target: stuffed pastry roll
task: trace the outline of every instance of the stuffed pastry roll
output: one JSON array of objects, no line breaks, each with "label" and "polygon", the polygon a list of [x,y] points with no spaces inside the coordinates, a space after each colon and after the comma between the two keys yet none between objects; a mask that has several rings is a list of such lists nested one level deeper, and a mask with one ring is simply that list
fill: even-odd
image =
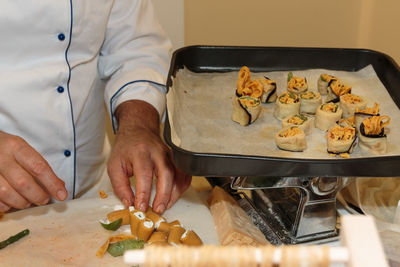
[{"label": "stuffed pastry roll", "polygon": [[328,88],[328,94],[325,100],[325,102],[333,102],[335,103],[340,101],[340,96],[351,93],[351,91],[352,87],[346,85],[342,82],[339,80],[333,80],[330,84]]},{"label": "stuffed pastry roll", "polygon": [[340,96],[340,105],[342,109],[343,113],[343,118],[353,117],[356,109],[361,110],[365,108],[367,104],[367,103],[363,97],[352,94],[349,94],[351,93]]},{"label": "stuffed pastry roll", "polygon": [[282,120],[282,128],[287,128],[291,126],[296,126],[304,131],[305,134],[307,135],[311,134],[312,128],[312,118],[306,116],[302,114],[294,114],[296,115],[291,115],[287,117]]},{"label": "stuffed pastry roll", "polygon": [[355,126],[358,132],[359,130],[359,128],[363,120],[364,120],[373,116],[379,116],[379,104],[375,102],[373,107],[367,108],[360,110],[356,108],[354,116],[355,118]]},{"label": "stuffed pastry roll", "polygon": [[287,81],[287,90],[292,93],[297,94],[303,93],[303,92],[307,91],[308,87],[307,81],[306,78],[294,76],[292,72],[289,72]]},{"label": "stuffed pastry roll", "polygon": [[300,94],[300,113],[302,113],[315,114],[316,112],[317,107],[322,103],[322,99],[320,93],[311,91],[307,91],[307,92]]},{"label": "stuffed pastry roll", "polygon": [[318,90],[321,95],[327,95],[328,93],[328,88],[332,81],[333,82],[335,80],[339,80],[335,77],[327,74],[321,74],[318,80],[317,84]]},{"label": "stuffed pastry roll", "polygon": [[372,116],[372,117],[364,119],[360,126],[359,138],[360,140],[359,147],[365,151],[378,155],[387,154],[387,138],[384,127],[390,123],[390,117],[386,116]]},{"label": "stuffed pastry roll", "polygon": [[241,96],[243,97],[235,98],[233,105],[232,118],[233,121],[237,122],[243,126],[246,126],[252,123],[260,116],[262,107],[261,108],[261,104],[260,99],[249,96]]},{"label": "stuffed pastry roll", "polygon": [[251,76],[250,69],[246,66],[244,66],[239,70],[237,84],[237,88],[236,93],[239,97],[243,95],[243,91],[246,86],[246,85],[250,80]]},{"label": "stuffed pastry roll", "polygon": [[274,115],[277,119],[281,120],[286,117],[292,115],[298,114],[300,110],[300,102],[299,97],[295,94],[288,92],[284,92],[277,98],[275,107],[274,108]]},{"label": "stuffed pastry roll", "polygon": [[329,129],[327,136],[327,149],[328,153],[337,154],[347,153],[351,154],[353,151],[354,147],[356,143],[356,131],[354,127],[341,127],[337,125]]},{"label": "stuffed pastry roll", "polygon": [[276,144],[279,148],[283,150],[294,151],[304,151],[306,148],[306,136],[303,130],[296,126],[293,126],[286,128],[279,131],[275,136],[275,140]]},{"label": "stuffed pastry roll", "polygon": [[325,131],[332,127],[336,124],[336,122],[340,120],[342,115],[342,110],[338,104],[332,103],[324,103],[326,104],[321,104],[317,109],[315,119],[315,127],[321,130]]},{"label": "stuffed pastry roll", "polygon": [[276,92],[277,88],[276,83],[275,81],[268,78],[269,77],[263,77],[265,78],[260,78],[255,81],[259,82],[263,87],[263,92],[261,98],[261,102],[264,103],[272,103],[276,101],[277,96]]}]

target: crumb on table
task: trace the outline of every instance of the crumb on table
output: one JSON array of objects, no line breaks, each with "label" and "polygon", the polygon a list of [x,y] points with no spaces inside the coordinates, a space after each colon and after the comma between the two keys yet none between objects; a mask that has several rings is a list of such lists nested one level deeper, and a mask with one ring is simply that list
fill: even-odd
[{"label": "crumb on table", "polygon": [[104,199],[108,197],[107,193],[106,193],[102,190],[101,191],[100,189],[99,194],[102,199]]}]

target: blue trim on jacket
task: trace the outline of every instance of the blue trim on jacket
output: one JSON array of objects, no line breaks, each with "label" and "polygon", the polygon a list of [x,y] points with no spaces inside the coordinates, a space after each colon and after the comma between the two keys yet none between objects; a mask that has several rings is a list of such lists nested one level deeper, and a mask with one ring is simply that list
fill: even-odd
[{"label": "blue trim on jacket", "polygon": [[116,96],[127,86],[131,84],[133,84],[139,82],[146,82],[161,86],[165,86],[165,84],[161,84],[153,81],[147,80],[136,80],[127,83],[117,90],[113,95],[110,100],[110,111],[112,126],[114,133],[115,134],[117,130],[115,124],[114,125],[113,112],[113,101]]},{"label": "blue trim on jacket", "polygon": [[70,103],[73,131],[74,149],[73,153],[74,159],[74,170],[73,179],[74,177],[73,186],[73,190],[72,194],[73,199],[75,197],[76,177],[76,132],[74,122],[74,115],[72,102],[69,85],[70,84],[71,74],[71,68],[68,59],[68,53],[70,46],[72,38],[73,15],[73,11],[72,0],[70,0],[70,16],[71,20],[70,25],[69,40],[67,48],[65,52],[65,59],[68,66],[69,72],[69,74],[67,84],[67,90]]}]

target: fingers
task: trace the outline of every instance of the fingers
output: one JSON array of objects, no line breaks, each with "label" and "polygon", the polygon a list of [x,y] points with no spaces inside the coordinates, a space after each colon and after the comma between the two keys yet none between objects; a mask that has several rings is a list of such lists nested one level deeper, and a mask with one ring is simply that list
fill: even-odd
[{"label": "fingers", "polygon": [[121,161],[121,158],[111,156],[108,165],[108,173],[114,191],[117,196],[122,202],[126,208],[133,205],[134,201],[134,196],[130,184],[129,177],[132,176],[132,169],[131,164],[122,164],[126,161]]},{"label": "fingers", "polygon": [[[14,154],[16,162],[27,172],[23,173],[20,168],[16,171],[16,175],[22,175],[16,183],[23,186],[22,191],[33,190],[25,196],[29,199],[35,199],[32,194],[36,193],[40,194],[33,203],[37,204],[37,202],[43,203],[48,201],[44,200],[44,191],[36,184],[34,180],[29,178],[33,176],[55,199],[62,201],[66,199],[68,195],[64,182],[57,177],[45,159],[30,146],[26,144],[17,149]],[[28,172],[29,176],[24,173]]]},{"label": "fingers", "polygon": [[170,199],[167,206],[167,209],[171,208],[176,202],[182,194],[184,192],[187,190],[191,183],[192,177],[183,173],[183,172],[176,168],[175,171],[176,173],[175,178],[175,182],[172,190]]},{"label": "fingers", "polygon": [[169,161],[169,157],[165,157],[165,155],[159,154],[154,159],[156,166],[157,183],[156,190],[156,194],[153,203],[153,208],[156,213],[162,214],[167,208],[168,203],[169,203],[174,182],[174,172],[171,166],[171,162]]},{"label": "fingers", "polygon": [[3,205],[3,209],[7,209],[7,210],[11,207],[19,209],[23,209],[29,207],[30,203],[12,188],[4,178],[4,177],[0,176],[0,203],[4,204],[0,206],[0,211]]},{"label": "fingers", "polygon": [[49,194],[43,190],[39,184],[35,182],[34,178],[20,166],[14,162],[10,162],[7,168],[2,168],[1,173],[11,187],[30,202],[39,205],[44,205],[48,203],[50,199]]},{"label": "fingers", "polygon": [[147,210],[150,197],[151,193],[153,176],[153,166],[152,161],[148,152],[144,151],[139,151],[133,160],[133,168],[136,181],[135,207],[140,210],[144,212]]},{"label": "fingers", "polygon": [[11,208],[5,204],[4,203],[0,201],[0,212],[5,212],[9,210]]}]

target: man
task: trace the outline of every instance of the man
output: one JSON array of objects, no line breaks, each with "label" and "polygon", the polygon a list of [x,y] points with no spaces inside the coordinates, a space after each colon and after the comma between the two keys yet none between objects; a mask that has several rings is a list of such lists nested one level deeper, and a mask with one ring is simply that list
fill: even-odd
[{"label": "man", "polygon": [[[106,154],[104,123],[104,100],[116,134],[115,142],[108,164],[108,171],[114,191],[125,206],[133,205],[144,211],[148,206],[153,176],[157,176],[157,192],[152,206],[159,214],[171,206],[190,183],[190,178],[175,168],[169,151],[159,138],[159,124],[165,108],[165,80],[168,68],[170,43],[163,33],[154,16],[150,0],[68,0],[31,2],[22,0],[0,0],[0,26],[2,37],[0,44],[0,211],[6,211],[12,208],[23,209],[33,205],[43,205],[48,203],[52,197],[59,201],[79,197],[100,183]],[[136,193],[134,197],[128,180],[134,174],[136,178]]]}]

